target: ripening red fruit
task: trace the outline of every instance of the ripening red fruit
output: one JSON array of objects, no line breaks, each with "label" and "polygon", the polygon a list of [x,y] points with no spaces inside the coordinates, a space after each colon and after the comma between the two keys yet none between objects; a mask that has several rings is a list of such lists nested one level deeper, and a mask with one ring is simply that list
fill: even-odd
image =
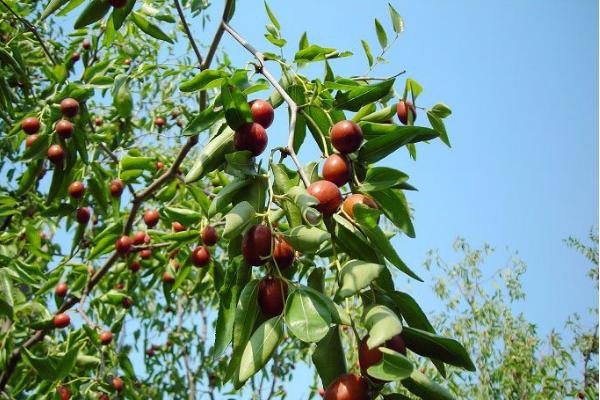
[{"label": "ripening red fruit", "polygon": [[252,266],[258,266],[266,263],[266,258],[271,254],[272,233],[269,227],[261,224],[258,224],[251,227],[243,236],[241,248],[245,261]]},{"label": "ripening red fruit", "polygon": [[110,344],[113,338],[113,336],[112,332],[108,331],[104,331],[100,333],[99,337],[101,344],[106,345]]},{"label": "ripening red fruit", "polygon": [[235,149],[241,151],[246,150],[251,152],[253,156],[258,156],[264,151],[267,145],[268,141],[266,130],[258,123],[252,123],[248,124],[245,124],[236,130],[234,137],[234,145]]},{"label": "ripening red fruit", "polygon": [[56,144],[52,144],[48,149],[47,155],[48,155],[49,160],[55,164],[57,164],[61,163],[64,157],[64,150],[61,145]]},{"label": "ripening red fruit", "polygon": [[[406,345],[401,335],[396,335],[382,345],[371,349],[368,348],[367,341],[370,335],[367,335],[361,340],[359,348],[359,363],[362,375],[371,377],[367,372],[368,368],[380,362],[383,357],[383,353],[378,349],[381,347],[385,347],[395,351],[404,355],[406,355]],[[370,378],[377,382],[381,382],[381,380]]]},{"label": "ripening red fruit", "polygon": [[285,303],[288,293],[288,284],[284,281],[278,278],[272,277],[266,277],[259,282],[258,295],[258,302],[263,315],[268,318],[272,318],[282,313],[284,309]]},{"label": "ripening red fruit", "polygon": [[140,245],[146,243],[146,241],[145,239],[147,235],[144,231],[139,231],[135,233],[132,240],[133,245]]},{"label": "ripening red fruit", "polygon": [[64,98],[60,103],[60,110],[63,115],[67,117],[75,117],[79,112],[79,104],[75,99],[71,98]]},{"label": "ripening red fruit", "polygon": [[109,396],[108,395],[103,393],[99,395],[98,400],[110,400]]},{"label": "ripening red fruit", "polygon": [[161,161],[157,161],[156,164],[156,170],[160,170],[164,167],[164,163]]},{"label": "ripening red fruit", "polygon": [[331,143],[333,147],[342,153],[351,153],[357,150],[363,142],[363,134],[359,125],[352,121],[345,120],[337,123],[332,127],[330,134]]},{"label": "ripening red fruit", "polygon": [[254,122],[259,124],[265,129],[269,127],[272,123],[274,119],[274,111],[272,106],[269,102],[262,100],[258,99],[250,102],[249,104],[253,118]]},{"label": "ripening red fruit", "polygon": [[89,221],[91,215],[90,211],[88,207],[78,207],[76,211],[76,219],[79,224],[86,225]]},{"label": "ripening red fruit", "polygon": [[80,199],[84,194],[85,190],[85,188],[84,184],[80,181],[75,181],[70,184],[68,188],[68,192],[70,196],[76,199]]},{"label": "ripening red fruit", "polygon": [[292,265],[294,261],[295,257],[295,252],[294,248],[281,237],[276,237],[274,247],[273,253],[273,257],[279,269],[282,270],[286,269]]},{"label": "ripening red fruit", "polygon": [[118,392],[122,391],[124,384],[123,380],[119,377],[114,377],[112,381],[113,388]]},{"label": "ripening red fruit", "polygon": [[57,387],[57,393],[59,396],[60,400],[68,400],[71,398],[71,394],[70,389],[64,386],[61,386]]},{"label": "ripening red fruit", "polygon": [[55,327],[58,328],[64,328],[70,325],[70,318],[67,314],[63,313],[58,313],[60,314],[55,315],[53,322]]},{"label": "ripening red fruit", "polygon": [[150,357],[154,356],[155,352],[154,349],[150,348],[145,351],[147,352],[145,352],[148,357]]},{"label": "ripening red fruit", "polygon": [[131,60],[132,59],[128,58],[126,59],[125,59],[123,63],[128,66],[131,65]]},{"label": "ripening red fruit", "polygon": [[353,209],[354,205],[359,203],[367,206],[371,208],[378,208],[378,207],[374,200],[364,195],[360,194],[352,194],[345,199],[343,203],[343,211],[351,218],[353,218]]},{"label": "ripening red fruit", "polygon": [[109,0],[109,4],[113,7],[116,8],[120,8],[124,7],[127,3],[127,0]]},{"label": "ripening red fruit", "polygon": [[80,53],[78,52],[73,52],[71,55],[71,62],[75,63],[76,62],[80,60]]},{"label": "ripening red fruit", "polygon": [[335,213],[342,201],[340,190],[334,183],[326,180],[321,180],[313,183],[307,188],[307,192],[319,200],[319,205],[314,207],[325,216],[329,216]]},{"label": "ripening red fruit", "polygon": [[154,121],[154,123],[157,127],[162,128],[166,123],[165,119],[162,117],[156,117]]},{"label": "ripening red fruit", "polygon": [[124,255],[128,254],[131,251],[132,247],[132,241],[129,237],[129,236],[124,235],[120,237],[120,238],[116,240],[115,245],[116,250],[119,254]]},{"label": "ripening red fruit", "polygon": [[55,288],[55,293],[57,297],[64,298],[67,294],[68,290],[68,286],[66,283],[62,282],[63,283],[59,283]]},{"label": "ripening red fruit", "polygon": [[129,269],[134,273],[138,272],[140,270],[141,266],[140,262],[136,260],[133,260],[129,266]]},{"label": "ripening red fruit", "polygon": [[128,309],[133,305],[133,301],[130,297],[126,297],[122,300],[122,304],[123,308]]},{"label": "ripening red fruit", "polygon": [[21,124],[21,128],[26,134],[31,135],[37,133],[39,130],[41,125],[39,119],[35,117],[28,117],[23,120]]},{"label": "ripening red fruit", "polygon": [[181,232],[185,230],[186,230],[185,226],[179,222],[177,221],[176,221],[172,223],[172,228],[174,232]]},{"label": "ripening red fruit", "polygon": [[149,228],[156,226],[159,221],[160,216],[157,210],[155,209],[149,209],[151,210],[146,210],[143,217],[144,221]]},{"label": "ripening red fruit", "polygon": [[72,137],[74,131],[74,127],[72,123],[70,121],[63,119],[61,119],[56,123],[55,128],[55,132],[63,139],[67,139],[71,137]]},{"label": "ripening red fruit", "polygon": [[95,125],[99,127],[103,125],[103,119],[100,117],[95,117]]},{"label": "ripening red fruit", "polygon": [[371,397],[369,391],[369,387],[366,379],[355,374],[343,374],[332,382],[330,384],[327,388],[324,395],[324,400],[370,400]]},{"label": "ripening red fruit", "polygon": [[333,183],[340,187],[347,183],[349,181],[350,171],[348,163],[346,159],[343,155],[337,154],[333,154],[328,157],[323,165],[322,174],[324,179]]},{"label": "ripening red fruit", "polygon": [[27,148],[31,147],[33,143],[37,140],[39,136],[36,134],[30,134],[32,135],[28,135],[25,140],[25,147]]},{"label": "ripening red fruit", "polygon": [[84,40],[82,42],[82,48],[86,50],[89,50],[91,47],[91,42],[88,38],[84,38]]},{"label": "ripening red fruit", "polygon": [[110,192],[112,197],[120,197],[123,191],[124,187],[124,186],[123,182],[119,179],[115,179],[110,182]]},{"label": "ripening red fruit", "polygon": [[175,282],[175,279],[169,272],[165,271],[162,278],[163,282],[168,283],[166,284],[171,284]]},{"label": "ripening red fruit", "polygon": [[199,267],[203,267],[209,264],[211,256],[208,248],[204,246],[200,246],[195,248],[192,252],[191,256],[192,262],[195,266]]},{"label": "ripening red fruit", "polygon": [[416,119],[416,108],[410,101],[400,100],[397,106],[397,115],[401,123],[405,125],[409,123],[409,113],[412,114],[412,121],[414,122]]},{"label": "ripening red fruit", "polygon": [[216,244],[218,240],[218,234],[216,230],[213,226],[209,225],[205,226],[207,227],[204,227],[201,233],[201,237],[204,244],[208,246],[212,246]]},{"label": "ripening red fruit", "polygon": [[144,249],[139,252],[140,258],[144,259],[148,259],[151,258],[152,254],[152,250],[148,248],[149,249]]}]

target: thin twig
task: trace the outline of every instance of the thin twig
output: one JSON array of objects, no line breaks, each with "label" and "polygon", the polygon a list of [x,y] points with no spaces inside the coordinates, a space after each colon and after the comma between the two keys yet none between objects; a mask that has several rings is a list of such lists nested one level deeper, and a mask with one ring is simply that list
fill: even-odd
[{"label": "thin twig", "polygon": [[186,34],[188,38],[194,52],[198,60],[198,67],[201,68],[203,63],[202,56],[193,37],[190,29],[185,17],[184,12],[179,1],[180,0],[174,0],[177,10]]},{"label": "thin twig", "polygon": [[290,116],[288,142],[286,149],[296,166],[302,180],[306,187],[310,186],[310,181],[301,164],[293,147],[294,143],[296,121],[298,110],[298,106],[277,81],[266,67],[264,57],[262,53],[256,49],[227,23],[223,19],[222,25],[227,32],[239,43],[251,53],[258,60],[257,71],[263,75],[267,79],[288,105],[290,112]]},{"label": "thin twig", "polygon": [[[183,358],[185,371],[187,376],[189,389],[188,396],[189,400],[194,400],[196,397],[195,381],[191,370],[189,356],[187,350],[187,346],[184,344],[182,347]],[[177,316],[178,322],[177,327],[177,331],[178,337],[181,333],[183,322],[183,311],[182,298],[178,296],[177,305]]]}]

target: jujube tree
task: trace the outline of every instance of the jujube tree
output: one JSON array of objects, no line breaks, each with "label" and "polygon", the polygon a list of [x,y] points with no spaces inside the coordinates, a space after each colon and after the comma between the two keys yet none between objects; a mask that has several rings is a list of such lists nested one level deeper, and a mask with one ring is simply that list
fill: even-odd
[{"label": "jujube tree", "polygon": [[[235,30],[235,1],[226,0],[212,40],[200,47],[191,28],[208,21],[207,1],[137,3],[133,0],[87,0],[66,35],[56,17],[70,14],[81,2],[52,0],[45,6],[1,0],[0,93],[3,165],[7,178],[0,197],[1,230],[0,305],[0,391],[12,397],[61,398],[126,398],[198,397],[199,393],[250,389],[259,397],[265,393],[252,377],[260,372],[272,382],[267,398],[286,396],[285,388],[274,383],[287,379],[299,359],[313,364],[320,379],[313,392],[327,399],[400,399],[411,393],[425,399],[452,398],[450,393],[415,369],[413,357],[428,357],[443,378],[447,365],[474,371],[474,365],[460,342],[438,335],[413,297],[395,288],[393,274],[400,273],[420,282],[419,275],[404,263],[390,241],[393,235],[415,236],[405,191],[415,190],[404,172],[377,163],[404,147],[415,160],[417,144],[439,139],[449,145],[443,120],[452,112],[442,103],[426,108],[416,104],[423,88],[412,78],[399,83],[402,72],[384,79],[370,76],[392,45],[381,21],[374,20],[381,53],[374,59],[368,43],[362,40],[369,71],[366,75],[340,76],[333,71],[333,61],[353,54],[311,43],[305,32],[291,60],[283,56],[288,47],[277,18],[266,3],[266,39],[276,51],[260,51]],[[234,66],[218,44],[228,34],[248,57],[246,66]],[[400,16],[391,4],[388,9],[395,38],[405,29]],[[326,68],[323,76],[307,76],[303,67],[318,62]],[[431,127],[413,125],[419,112],[426,115]],[[391,393],[390,381],[400,381],[405,393]],[[132,363],[132,358],[144,357],[145,373]],[[285,120],[288,136],[272,130]],[[206,331],[214,328],[214,342]],[[182,43],[190,47],[181,55]]]}]

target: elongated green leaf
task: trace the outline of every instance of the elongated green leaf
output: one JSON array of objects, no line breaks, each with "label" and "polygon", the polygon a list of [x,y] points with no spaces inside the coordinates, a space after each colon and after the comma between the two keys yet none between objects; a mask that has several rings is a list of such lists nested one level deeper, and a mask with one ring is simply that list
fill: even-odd
[{"label": "elongated green leaf", "polygon": [[334,105],[336,108],[354,111],[358,111],[363,106],[367,104],[372,103],[382,98],[388,94],[396,79],[390,79],[377,84],[357,86],[347,91],[339,91],[336,95]]},{"label": "elongated green leaf", "polygon": [[365,262],[360,260],[350,260],[342,268],[339,278],[340,284],[340,289],[337,295],[344,298],[354,295],[367,286],[378,277],[381,272],[385,267],[384,265]]},{"label": "elongated green leaf", "polygon": [[120,29],[128,15],[130,14],[135,4],[135,0],[127,0],[126,6],[119,8],[114,8],[112,14],[113,26],[116,32]]},{"label": "elongated green leaf", "polygon": [[361,190],[368,192],[374,192],[390,188],[399,185],[407,180],[408,180],[408,175],[395,169],[386,167],[373,167],[368,169],[364,180],[360,186]]},{"label": "elongated green leaf", "polygon": [[404,30],[404,22],[401,16],[400,15],[390,3],[388,3],[388,6],[390,15],[392,22],[393,29],[396,34],[401,34]]},{"label": "elongated green leaf", "polygon": [[366,56],[367,57],[368,65],[371,66],[373,65],[373,58],[368,42],[364,40],[361,40],[361,43]]},{"label": "elongated green leaf", "polygon": [[182,92],[191,92],[210,88],[219,86],[227,75],[225,71],[208,69],[201,72],[191,79],[186,81],[182,82],[179,87]]},{"label": "elongated green leaf", "polygon": [[110,8],[110,3],[106,0],[91,0],[86,7],[79,16],[75,22],[74,27],[76,29],[80,29],[89,25],[101,19],[106,15]]},{"label": "elongated green leaf", "polygon": [[173,43],[173,40],[156,25],[147,19],[140,13],[133,11],[131,15],[133,21],[138,28],[147,34],[157,39],[165,41],[169,43]]},{"label": "elongated green leaf", "polygon": [[50,1],[42,13],[40,17],[40,21],[42,21],[52,14],[65,4],[65,0],[50,0]]},{"label": "elongated green leaf", "polygon": [[417,280],[422,281],[400,258],[380,227],[378,225],[378,221],[381,211],[373,209],[361,204],[355,204],[353,211],[354,217],[359,225],[360,227],[370,240],[373,246],[375,246],[390,262],[401,270],[401,271]]},{"label": "elongated green leaf", "polygon": [[303,225],[294,227],[290,230],[283,233],[286,241],[292,245],[297,250],[303,252],[316,252],[323,244],[323,243],[330,239],[331,235],[327,232],[315,227],[307,227]]},{"label": "elongated green leaf", "polygon": [[352,52],[341,52],[333,48],[324,48],[314,44],[308,46],[301,50],[295,53],[294,62],[299,63],[305,63],[325,60],[326,59],[345,57],[352,55]]},{"label": "elongated green leaf", "polygon": [[245,348],[241,358],[237,380],[235,387],[238,388],[247,380],[262,368],[269,360],[283,336],[283,332],[282,323],[283,319],[280,315],[266,321],[256,330],[250,339]]},{"label": "elongated green leaf", "polygon": [[235,194],[239,191],[248,186],[251,182],[251,180],[239,180],[231,183],[222,188],[222,189],[215,197],[211,203],[208,213],[209,217],[213,216],[222,211],[227,205],[231,203]]},{"label": "elongated green leaf", "polygon": [[286,301],[285,314],[285,320],[289,330],[296,337],[304,342],[313,343],[320,341],[328,333],[331,322],[331,317],[329,309],[324,301],[313,291],[308,288],[299,288],[291,293]]},{"label": "elongated green leaf", "polygon": [[414,239],[415,235],[414,226],[413,226],[409,211],[409,207],[405,197],[402,191],[398,189],[384,189],[386,190],[367,191],[368,193],[380,206],[386,216],[391,222],[408,236]]},{"label": "elongated green leaf", "polygon": [[312,360],[321,379],[323,387],[327,387],[334,379],[347,372],[346,362],[340,336],[339,327],[333,326],[322,340],[318,342],[312,356]]},{"label": "elongated green leaf", "polygon": [[388,308],[382,305],[376,305],[367,310],[363,318],[364,325],[369,331],[369,338],[367,341],[368,348],[372,349],[381,345],[396,335],[400,334],[403,330],[402,324],[396,314]]},{"label": "elongated green leaf", "polygon": [[200,220],[202,214],[198,211],[187,208],[167,206],[162,209],[167,218],[172,221],[176,221],[181,223],[185,226],[191,226],[197,224]]},{"label": "elongated green leaf", "polygon": [[255,210],[250,203],[246,201],[242,201],[234,206],[225,217],[225,226],[223,234],[223,238],[229,240],[240,235],[248,226],[255,222]]},{"label": "elongated green leaf", "polygon": [[359,151],[359,159],[364,162],[370,163],[374,163],[384,158],[401,147],[411,143],[415,143],[433,139],[439,136],[438,132],[430,128],[414,126],[392,126],[393,132],[376,137],[369,140],[363,145]]},{"label": "elongated green leaf", "polygon": [[394,381],[406,378],[410,376],[414,368],[414,367],[411,361],[403,355],[394,351],[381,346],[379,349],[383,355],[382,360],[378,363],[367,369],[369,376],[386,381]]},{"label": "elongated green leaf", "polygon": [[193,166],[185,177],[186,183],[191,183],[200,179],[217,168],[225,162],[225,154],[233,151],[233,139],[235,132],[228,128],[220,134],[212,139],[202,150],[196,159]]},{"label": "elongated green leaf", "polygon": [[266,1],[264,3],[266,11],[272,24],[278,29],[281,29],[281,27],[278,21],[272,12],[269,6]]},{"label": "elongated green leaf", "polygon": [[421,355],[442,361],[448,364],[463,368],[470,371],[475,371],[476,369],[467,352],[463,346],[456,340],[439,336],[429,332],[406,326],[403,332],[403,337],[406,343],[407,347],[416,353]]},{"label": "elongated green leaf", "polygon": [[378,19],[376,17],[375,21],[375,25],[377,37],[380,45],[382,49],[386,49],[388,42],[387,35],[384,28],[383,27]]},{"label": "elongated green leaf", "polygon": [[412,393],[425,400],[453,400],[454,398],[448,390],[428,378],[416,369],[414,369],[409,378],[402,380],[402,385],[408,389]]},{"label": "elongated green leaf", "polygon": [[451,146],[447,132],[443,120],[432,112],[431,110],[427,110],[427,116],[432,128],[440,134],[440,138],[448,147],[452,147]]},{"label": "elongated green leaf", "polygon": [[230,128],[234,130],[245,124],[253,122],[252,114],[246,98],[241,91],[234,86],[227,83],[224,83],[221,88],[221,99],[225,113],[225,118]]}]

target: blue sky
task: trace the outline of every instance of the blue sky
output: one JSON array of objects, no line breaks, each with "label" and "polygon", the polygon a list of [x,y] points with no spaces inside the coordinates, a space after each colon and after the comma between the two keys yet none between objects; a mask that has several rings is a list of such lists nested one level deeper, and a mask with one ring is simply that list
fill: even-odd
[{"label": "blue sky", "polygon": [[[386,77],[406,68],[407,74],[399,79],[395,89],[401,91],[405,76],[417,80],[424,88],[419,105],[430,106],[441,100],[452,108],[453,114],[446,122],[453,148],[449,149],[439,142],[419,146],[418,161],[413,162],[403,150],[388,158],[382,163],[406,171],[419,191],[407,195],[415,213],[416,239],[400,238],[393,241],[404,260],[418,272],[428,249],[439,248],[442,254],[450,256],[452,241],[460,234],[475,246],[487,241],[500,249],[517,250],[529,266],[524,282],[527,300],[518,308],[545,333],[554,328],[561,329],[568,315],[596,304],[598,294],[585,275],[588,267],[582,257],[561,242],[568,235],[585,238],[590,227],[598,223],[598,4],[593,1],[481,1],[477,0],[447,1],[422,0],[391,2],[405,19],[405,31],[387,56],[390,63],[377,68],[374,75]],[[378,16],[391,34],[386,1],[306,1],[293,3],[273,0],[270,5],[283,26],[283,36],[290,42],[286,55],[291,58],[303,31],[308,31],[311,43],[353,51],[356,57],[332,62],[333,70],[340,75],[362,74],[367,70],[359,39],[368,39],[375,54],[378,48],[372,20]],[[259,49],[274,51],[262,36],[267,18],[261,1],[239,1],[232,25]],[[437,310],[440,305],[433,295],[430,282],[411,284],[410,288],[427,311]],[[285,385],[294,398],[305,398],[313,374],[301,367],[293,383]],[[286,142],[285,113],[281,108],[276,123],[269,130],[270,146],[282,145]],[[242,65],[251,58],[228,37],[222,42],[235,64]],[[306,163],[318,156],[312,145],[299,155]],[[214,24],[209,24],[205,32],[193,29],[197,38],[211,38]],[[305,72],[321,75],[321,65]],[[426,124],[426,117],[421,113],[416,122]]]}]

